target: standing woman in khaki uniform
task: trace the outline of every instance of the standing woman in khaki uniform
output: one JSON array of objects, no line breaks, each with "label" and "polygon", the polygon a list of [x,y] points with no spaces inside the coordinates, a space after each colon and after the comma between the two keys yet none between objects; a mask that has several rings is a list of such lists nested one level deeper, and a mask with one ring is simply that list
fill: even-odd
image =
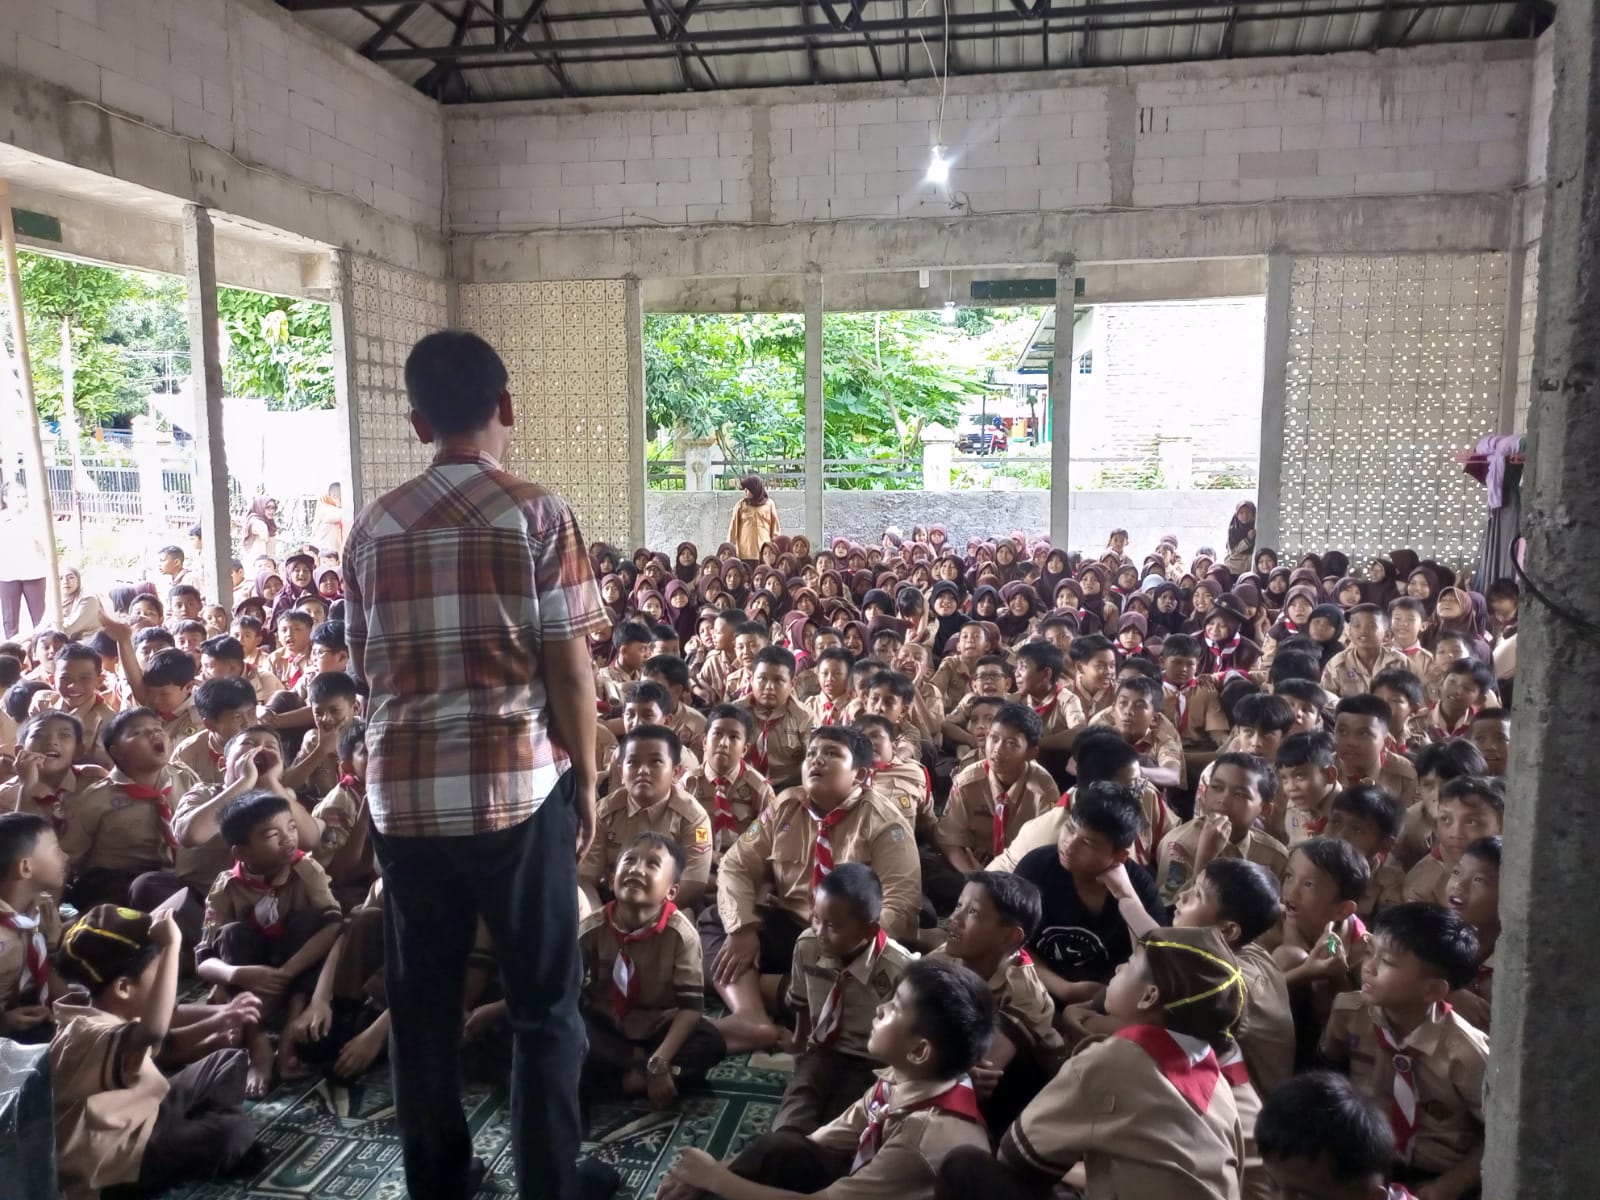
[{"label": "standing woman in khaki uniform", "polygon": [[739,484],[746,494],[737,504],[731,519],[727,540],[734,545],[740,558],[747,561],[758,560],[762,545],[776,538],[781,528],[775,505],[768,495],[763,480],[757,475],[752,474],[741,479]]}]

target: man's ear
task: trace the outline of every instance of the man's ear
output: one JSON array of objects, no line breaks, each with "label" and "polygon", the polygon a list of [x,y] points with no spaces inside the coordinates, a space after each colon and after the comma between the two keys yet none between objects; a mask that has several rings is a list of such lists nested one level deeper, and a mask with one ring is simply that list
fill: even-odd
[{"label": "man's ear", "polygon": [[508,428],[515,425],[515,414],[511,395],[508,390],[502,392],[498,398],[496,414],[500,424]]},{"label": "man's ear", "polygon": [[412,410],[409,415],[409,421],[420,442],[425,445],[434,443],[435,434],[428,419],[416,410]]}]

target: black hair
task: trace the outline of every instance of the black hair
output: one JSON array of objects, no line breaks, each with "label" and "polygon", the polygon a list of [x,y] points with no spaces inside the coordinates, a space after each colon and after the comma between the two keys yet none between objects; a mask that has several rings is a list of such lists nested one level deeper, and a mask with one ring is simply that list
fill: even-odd
[{"label": "black hair", "polygon": [[1503,842],[1501,835],[1490,835],[1478,838],[1467,844],[1462,853],[1462,857],[1470,856],[1493,864],[1497,869],[1501,867]]},{"label": "black hair", "polygon": [[0,654],[0,692],[8,689],[21,679],[23,671],[22,660],[9,654]]},{"label": "black hair", "polygon": [[626,645],[635,644],[647,644],[653,640],[649,627],[644,622],[633,620],[625,620],[615,630],[612,640],[614,648],[619,649]]},{"label": "black hair", "polygon": [[663,685],[647,680],[643,680],[628,685],[623,692],[624,703],[644,703],[656,705],[664,715],[670,713],[673,708],[671,695]]},{"label": "black hair", "polygon": [[1452,909],[1424,902],[1409,902],[1382,909],[1372,920],[1373,935],[1383,937],[1414,956],[1427,967],[1446,980],[1452,990],[1463,988],[1475,977],[1479,965],[1477,932]]},{"label": "black hair", "polygon": [[1257,1149],[1263,1160],[1296,1160],[1312,1163],[1325,1162],[1336,1183],[1360,1186],[1381,1186],[1395,1154],[1394,1136],[1388,1117],[1344,1075],[1329,1071],[1314,1071],[1291,1077],[1264,1098],[1253,1132]]},{"label": "black hair", "polygon": [[1286,732],[1294,725],[1296,718],[1294,710],[1283,697],[1268,693],[1246,695],[1234,706],[1233,721],[1235,725],[1272,733]]},{"label": "black hair", "polygon": [[1511,722],[1512,716],[1509,710],[1497,707],[1483,708],[1472,716],[1470,724],[1474,725],[1481,721]]},{"label": "black hair", "polygon": [[169,686],[183,686],[193,682],[197,674],[197,668],[192,658],[186,653],[175,648],[160,650],[153,656],[144,671],[143,680],[146,687]]},{"label": "black hair", "polygon": [[85,640],[85,644],[92,648],[102,659],[118,657],[118,645],[104,630],[96,632]]},{"label": "black hair", "polygon": [[1219,701],[1228,722],[1232,727],[1240,724],[1236,711],[1241,701],[1247,697],[1261,694],[1263,689],[1246,676],[1234,675],[1224,684],[1219,693]]},{"label": "black hair", "polygon": [[337,743],[336,751],[340,762],[352,762],[355,751],[365,743],[366,722],[361,720],[352,720],[340,733]]},{"label": "black hair", "polygon": [[1288,700],[1298,700],[1311,705],[1320,713],[1326,705],[1327,694],[1320,684],[1306,679],[1290,678],[1273,683],[1273,694]]},{"label": "black hair", "polygon": [[[1035,667],[1049,672],[1053,683],[1059,681],[1065,669],[1066,660],[1060,649],[1048,641],[1029,641],[1016,650],[1017,661],[1030,663]],[[1075,640],[1074,649],[1079,644]]]},{"label": "black hair", "polygon": [[1335,765],[1335,745],[1331,735],[1321,730],[1294,734],[1284,740],[1278,749],[1275,758],[1275,765],[1278,771],[1309,765],[1323,770]]},{"label": "black hair", "polygon": [[192,618],[187,618],[177,622],[172,631],[174,635],[186,635],[197,634],[204,638],[207,631],[206,627],[202,621]]},{"label": "black hair", "polygon": [[1496,599],[1518,600],[1520,596],[1520,590],[1518,585],[1513,579],[1501,578],[1492,582],[1485,591],[1485,599],[1491,602]]},{"label": "black hair", "polygon": [[1127,657],[1118,668],[1118,681],[1129,678],[1140,677],[1154,682],[1160,687],[1162,678],[1160,666],[1148,659],[1141,657]]},{"label": "black hair", "polygon": [[1144,674],[1134,674],[1118,679],[1113,694],[1124,691],[1136,691],[1142,694],[1155,710],[1159,713],[1164,699],[1164,687],[1159,681]]},{"label": "black hair", "polygon": [[988,666],[999,666],[1003,668],[1009,668],[1009,663],[1003,655],[993,654],[980,657],[974,665],[974,676],[978,670]]},{"label": "black hair", "polygon": [[1088,634],[1073,640],[1069,652],[1071,661],[1076,664],[1085,663],[1097,655],[1106,651],[1114,651],[1114,645],[1110,639],[1100,634]]},{"label": "black hair", "polygon": [[875,923],[880,919],[883,905],[883,891],[878,876],[866,863],[841,863],[822,878],[817,889],[820,893],[846,902],[857,919],[867,923]]},{"label": "black hair", "polygon": [[1043,724],[1038,714],[1029,706],[1013,702],[1005,702],[992,718],[991,729],[997,726],[1009,728],[1023,734],[1029,748],[1037,747],[1043,735]]},{"label": "black hair", "polygon": [[725,621],[734,626],[736,633],[741,631],[740,627],[748,623],[745,613],[737,608],[726,608],[719,612],[716,619]]},{"label": "black hair", "polygon": [[1025,942],[1033,937],[1042,918],[1042,896],[1037,886],[1030,881],[1010,872],[978,871],[967,874],[964,884],[982,888],[1004,924],[1021,928]]},{"label": "black hair", "polygon": [[1219,754],[1213,761],[1213,768],[1220,766],[1235,766],[1255,776],[1258,790],[1264,804],[1272,804],[1277,792],[1277,777],[1273,766],[1265,759],[1257,755],[1235,751]]},{"label": "black hair", "polygon": [[987,696],[972,694],[966,700],[969,721],[974,710],[980,707],[999,706],[1009,703],[1004,696]]},{"label": "black hair", "polygon": [[1078,624],[1075,619],[1065,614],[1054,613],[1045,617],[1039,624],[1040,633],[1052,628],[1060,628],[1067,629],[1075,637],[1078,632]]},{"label": "black hair", "polygon": [[1171,634],[1163,641],[1160,650],[1160,658],[1164,661],[1169,658],[1177,657],[1198,659],[1200,655],[1199,647],[1192,636],[1185,634]]},{"label": "black hair", "polygon": [[292,811],[289,801],[273,791],[258,789],[231,800],[223,809],[219,819],[219,830],[228,847],[240,847],[248,844],[251,834],[262,822]]},{"label": "black hair", "polygon": [[670,761],[675,767],[681,762],[683,750],[682,741],[675,732],[663,725],[649,724],[641,724],[624,734],[619,741],[617,756],[619,763],[625,754],[627,747],[634,743],[650,741],[659,741],[667,746]]},{"label": "black hair", "polygon": [[669,685],[687,688],[690,684],[691,677],[688,665],[681,657],[663,654],[651,657],[644,662],[643,670],[646,675],[657,675]]},{"label": "black hair", "polygon": [[141,649],[152,643],[158,643],[166,647],[175,647],[175,641],[172,632],[161,626],[153,626],[139,630],[134,636],[135,647]]},{"label": "black hair", "polygon": [[507,369],[495,349],[478,335],[463,330],[449,329],[427,334],[412,347],[404,365],[404,381],[411,408],[424,417],[436,435],[446,437],[471,433],[486,427],[493,418],[508,381]]},{"label": "black hair", "polygon": [[758,653],[753,660],[751,670],[752,676],[756,669],[763,665],[774,665],[784,668],[792,679],[796,668],[796,660],[792,651],[780,645],[769,644]]},{"label": "black hair", "polygon": [[810,733],[809,741],[823,740],[835,742],[846,747],[850,752],[852,766],[858,770],[870,767],[874,761],[870,743],[860,731],[846,726],[823,726],[815,729]]},{"label": "black hair", "polygon": [[19,811],[0,814],[0,878],[7,876],[17,862],[33,853],[40,836],[51,828],[50,822],[40,814]]},{"label": "black hair", "polygon": [[1268,668],[1268,681],[1276,688],[1278,684],[1292,680],[1302,680],[1318,684],[1322,676],[1322,666],[1319,654],[1308,651],[1281,648]]},{"label": "black hair", "polygon": [[[1495,689],[1495,677],[1491,668],[1476,658],[1466,658],[1453,663],[1445,670],[1445,676],[1462,675],[1470,676],[1482,693],[1487,694]],[[1462,634],[1462,637],[1470,642],[1470,635]]]},{"label": "black hair", "polygon": [[179,583],[170,587],[167,594],[169,601],[181,598],[193,598],[199,600],[203,598],[198,588],[191,584],[185,583]]},{"label": "black hair", "polygon": [[824,648],[816,657],[816,661],[819,666],[822,662],[833,661],[843,663],[848,670],[853,666],[854,656],[842,646]]},{"label": "black hair", "polygon": [[292,609],[279,615],[277,620],[280,624],[284,621],[305,625],[309,629],[314,628],[315,624],[314,620],[309,613],[299,609]]},{"label": "black hair", "polygon": [[84,729],[81,720],[73,714],[64,710],[46,709],[26,719],[19,729],[16,738],[16,746],[23,747],[35,729],[39,728],[50,721],[63,721],[71,725],[74,731],[76,743],[81,747],[84,741]]},{"label": "black hair", "polygon": [[1347,623],[1355,617],[1363,615],[1370,615],[1374,617],[1381,627],[1388,625],[1388,614],[1383,608],[1376,604],[1362,603],[1352,607],[1346,615]]},{"label": "black hair", "polygon": [[1454,738],[1447,741],[1427,745],[1419,752],[1414,764],[1418,779],[1432,773],[1443,783],[1462,776],[1487,774],[1487,764],[1480,750],[1466,738]]},{"label": "black hair", "polygon": [[1103,726],[1090,726],[1082,732],[1074,745],[1073,758],[1076,768],[1077,783],[1080,788],[1098,782],[1109,782],[1138,759],[1138,752],[1116,730]]},{"label": "black hair", "polygon": [[1352,715],[1378,719],[1385,729],[1389,729],[1393,719],[1391,709],[1386,701],[1370,693],[1362,693],[1357,695],[1345,697],[1338,702],[1335,711],[1335,716]]},{"label": "black hair", "polygon": [[665,834],[652,830],[645,830],[633,836],[623,849],[627,850],[642,846],[653,846],[661,849],[667,854],[673,870],[672,880],[675,884],[680,881],[687,864],[686,852],[677,840]]},{"label": "black hair", "polygon": [[893,722],[879,713],[861,712],[851,720],[851,726],[864,732],[872,728],[878,728],[884,731],[893,739],[899,732]]},{"label": "black hair", "polygon": [[1280,883],[1268,868],[1245,858],[1213,858],[1200,873],[1216,897],[1219,917],[1239,925],[1241,945],[1249,944],[1277,925],[1283,916]]},{"label": "black hair", "polygon": [[915,688],[910,679],[898,672],[887,670],[878,672],[870,677],[867,684],[869,690],[875,690],[880,687],[887,687],[891,689],[893,696],[908,706],[914,701],[916,695]]},{"label": "black hair", "polygon": [[130,601],[128,610],[131,614],[132,609],[140,605],[153,606],[159,619],[165,619],[165,607],[157,596],[151,593],[137,592]]},{"label": "black hair", "polygon": [[359,690],[355,680],[345,671],[323,671],[316,675],[307,686],[307,702],[312,705],[324,704],[337,699],[345,699],[354,704],[359,700]]},{"label": "black hair", "polygon": [[[681,637],[675,628],[666,624],[651,623],[648,628],[651,642],[681,642]],[[656,657],[676,657],[668,655],[659,655]]]},{"label": "black hair", "polygon": [[201,718],[207,720],[216,720],[226,712],[248,707],[253,714],[257,699],[253,686],[241,677],[210,679],[200,684],[194,694],[195,709]]},{"label": "black hair", "polygon": [[880,658],[865,656],[852,662],[850,673],[852,678],[869,679],[873,675],[881,671],[886,671],[890,669],[889,664]]},{"label": "black hair", "polygon": [[734,719],[742,726],[747,741],[754,736],[754,721],[750,710],[733,704],[724,703],[712,706],[706,713],[708,734],[710,725],[720,719]]},{"label": "black hair", "polygon": [[1076,788],[1070,812],[1070,823],[1105,837],[1116,851],[1125,851],[1132,847],[1143,826],[1144,817],[1138,794],[1130,787],[1108,781],[1101,781]]},{"label": "black hair", "polygon": [[1342,790],[1336,794],[1332,807],[1333,811],[1344,811],[1355,817],[1372,822],[1383,839],[1398,839],[1403,831],[1406,813],[1398,799],[1384,789],[1375,785],[1360,785]]},{"label": "black hair", "polygon": [[330,618],[314,626],[311,635],[311,643],[329,650],[348,652],[345,621]]},{"label": "black hair", "polygon": [[152,718],[159,720],[159,715],[153,708],[141,706],[121,710],[101,726],[100,739],[102,747],[109,753],[111,749],[120,738],[124,730],[137,719]]},{"label": "black hair", "polygon": [[771,632],[770,627],[765,621],[750,619],[744,619],[738,625],[735,632],[735,636],[759,636],[764,642],[771,643]]},{"label": "black hair", "polygon": [[[184,551],[177,545],[173,544],[162,547],[158,552],[159,556],[172,555],[176,557],[180,562],[184,560]],[[198,525],[194,528],[198,530]]]},{"label": "black hair", "polygon": [[10,686],[4,694],[3,706],[7,715],[15,722],[19,724],[26,722],[33,698],[38,692],[51,690],[47,684],[38,680],[22,680]]},{"label": "black hair", "polygon": [[1445,782],[1440,790],[1440,804],[1449,799],[1470,799],[1491,808],[1503,819],[1505,810],[1505,782],[1499,778],[1481,774],[1460,776]]},{"label": "black hair", "polygon": [[902,615],[908,615],[922,612],[926,610],[926,601],[921,592],[914,584],[906,583],[897,590],[895,597],[895,608]]},{"label": "black hair", "polygon": [[93,664],[97,672],[102,671],[104,666],[101,656],[90,647],[82,643],[72,642],[63,647],[54,655],[53,663],[58,667],[73,661],[81,661]]},{"label": "black hair", "polygon": [[913,963],[900,980],[914,996],[914,1029],[932,1045],[935,1057],[934,1074],[939,1078],[955,1078],[970,1070],[987,1052],[994,1033],[995,1007],[987,982],[957,961],[925,957]]},{"label": "black hair", "polygon": [[1322,836],[1303,841],[1294,847],[1292,853],[1302,853],[1314,866],[1332,879],[1337,884],[1339,901],[1359,902],[1365,894],[1371,875],[1371,868],[1365,856],[1349,843],[1341,839]]},{"label": "black hair", "polygon": [[199,648],[202,654],[218,661],[245,662],[245,654],[240,640],[228,635],[219,635],[202,642]]}]

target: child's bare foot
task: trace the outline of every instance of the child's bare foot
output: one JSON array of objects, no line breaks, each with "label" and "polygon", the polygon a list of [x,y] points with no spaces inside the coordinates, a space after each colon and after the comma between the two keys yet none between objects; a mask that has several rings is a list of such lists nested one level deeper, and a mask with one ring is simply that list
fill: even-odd
[{"label": "child's bare foot", "polygon": [[734,1016],[729,1016],[712,1022],[722,1035],[730,1053],[744,1053],[769,1050],[777,1047],[781,1031],[776,1025],[765,1021],[756,1021]]},{"label": "child's bare foot", "polygon": [[797,1043],[793,1031],[785,1028],[779,1030],[779,1035],[775,1047],[778,1052],[786,1054],[795,1054],[797,1050]]},{"label": "child's bare foot", "polygon": [[266,1096],[271,1089],[275,1058],[269,1036],[258,1027],[248,1031],[245,1036],[246,1047],[249,1060],[245,1089],[246,1099],[260,1099]]},{"label": "child's bare foot", "polygon": [[643,1072],[635,1068],[631,1068],[624,1073],[621,1080],[621,1089],[624,1095],[631,1096],[641,1096],[647,1093],[647,1079]]}]

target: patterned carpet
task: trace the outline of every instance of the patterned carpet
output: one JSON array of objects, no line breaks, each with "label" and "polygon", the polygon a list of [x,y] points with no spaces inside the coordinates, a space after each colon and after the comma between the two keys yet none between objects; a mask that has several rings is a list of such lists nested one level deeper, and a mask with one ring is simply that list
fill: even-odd
[{"label": "patterned carpet", "polygon": [[[282,1086],[253,1109],[260,1123],[260,1141],[271,1149],[271,1161],[254,1180],[195,1184],[166,1194],[168,1200],[261,1200],[289,1197],[336,1198],[340,1200],[398,1200],[406,1194],[387,1066],[380,1063],[356,1086],[345,1087],[314,1081]],[[675,1112],[654,1113],[643,1104],[598,1106],[592,1117],[595,1141],[584,1145],[584,1157],[596,1156],[613,1165],[623,1177],[619,1200],[649,1197],[682,1148],[695,1145],[723,1158],[769,1127],[793,1063],[787,1056],[746,1055],[727,1059],[710,1074],[708,1090],[684,1096]],[[492,1197],[515,1195],[506,1098],[496,1090],[468,1085],[463,1095],[476,1150],[490,1168],[479,1196]]]}]

